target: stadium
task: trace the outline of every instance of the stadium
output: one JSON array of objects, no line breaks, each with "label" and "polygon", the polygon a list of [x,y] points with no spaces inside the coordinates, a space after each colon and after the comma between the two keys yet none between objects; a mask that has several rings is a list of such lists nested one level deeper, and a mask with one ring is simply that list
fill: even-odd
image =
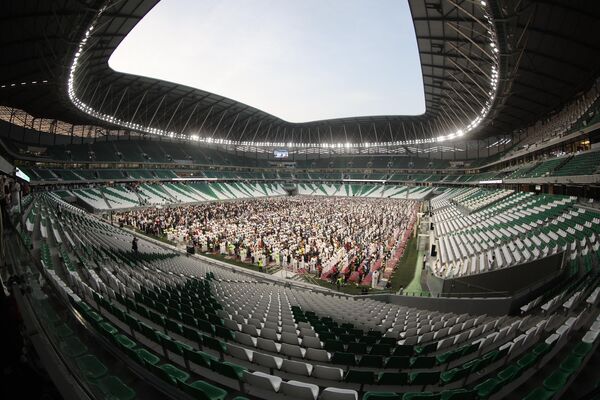
[{"label": "stadium", "polygon": [[[256,2],[162,0],[20,0],[0,5],[0,125],[2,332],[2,397],[45,399],[357,400],[600,399],[600,2],[577,0],[457,0]],[[161,51],[171,28],[184,33],[165,48],[184,50],[182,60]],[[136,59],[143,68],[162,68],[162,74],[116,67],[117,59]],[[346,29],[338,42],[315,35],[321,28]],[[323,51],[310,71],[311,51]],[[272,68],[282,64],[289,75],[277,76]],[[395,98],[411,85],[417,88],[404,99]],[[191,67],[190,82],[176,74]],[[350,71],[362,71],[362,78],[344,77]],[[205,30],[191,35],[192,24]]]}]

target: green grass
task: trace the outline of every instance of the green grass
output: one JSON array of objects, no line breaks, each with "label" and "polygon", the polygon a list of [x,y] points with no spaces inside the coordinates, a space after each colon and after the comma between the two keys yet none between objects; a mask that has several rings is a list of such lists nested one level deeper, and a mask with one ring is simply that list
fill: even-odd
[{"label": "green grass", "polygon": [[418,256],[418,251],[417,247],[418,241],[418,237],[414,237],[409,239],[404,253],[397,265],[391,277],[391,286],[393,291],[397,291],[401,287],[406,288],[413,279],[415,274],[415,270]]},{"label": "green grass", "polygon": [[416,261],[415,272],[413,278],[409,284],[405,287],[404,291],[408,293],[421,293],[422,291],[421,283],[422,265],[422,260],[424,253],[422,250],[418,250],[418,255]]},{"label": "green grass", "polygon": [[258,271],[258,266],[253,264],[247,263],[237,260],[230,259],[220,254],[206,253],[199,252],[200,255],[216,260],[240,267],[255,271]]},{"label": "green grass", "polygon": [[149,234],[146,234],[145,232],[138,229],[132,226],[128,225],[123,226],[129,229],[130,229],[139,234],[162,242],[176,247],[176,243],[172,241],[168,240],[166,236],[157,236]]},{"label": "green grass", "polygon": [[[362,294],[362,289],[367,287],[368,293],[373,293],[370,286],[358,285],[353,283],[349,283],[344,286],[341,286],[339,292],[351,295],[355,295]],[[304,274],[303,277],[306,282],[320,286],[329,289],[333,290],[338,291],[336,284],[332,284],[331,281],[326,281],[315,277],[310,274]],[[375,292],[380,292],[379,290]]]}]

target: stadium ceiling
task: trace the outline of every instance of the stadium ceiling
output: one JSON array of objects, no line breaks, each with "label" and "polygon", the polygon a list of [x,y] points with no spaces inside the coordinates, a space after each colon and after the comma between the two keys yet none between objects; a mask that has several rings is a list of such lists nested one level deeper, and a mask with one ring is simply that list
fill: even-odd
[{"label": "stadium ceiling", "polygon": [[76,124],[89,124],[217,143],[280,145],[296,144],[370,146],[439,142],[457,137],[485,137],[508,133],[532,123],[564,105],[592,84],[600,69],[600,2],[581,0],[502,0],[498,1],[446,0],[409,0],[420,54],[427,112],[418,116],[368,116],[301,123],[291,123],[240,102],[197,89],[155,79],[117,72],[109,68],[108,60],[121,41],[158,1],[154,0],[56,0],[52,1],[20,0],[2,4],[0,19],[0,104],[22,109],[39,118],[49,118]]}]

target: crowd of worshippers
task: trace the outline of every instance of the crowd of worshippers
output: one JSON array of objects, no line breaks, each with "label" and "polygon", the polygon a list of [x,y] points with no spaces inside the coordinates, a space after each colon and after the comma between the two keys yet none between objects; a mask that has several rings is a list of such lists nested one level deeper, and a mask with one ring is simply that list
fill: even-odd
[{"label": "crowd of worshippers", "polygon": [[165,238],[181,245],[194,246],[202,252],[218,253],[238,260],[256,265],[261,269],[274,265],[293,272],[310,273],[336,281],[344,270],[344,281],[361,266],[359,280],[365,277],[378,259],[385,260],[390,257],[409,226],[415,210],[415,202],[410,200],[391,199],[320,198],[296,196],[278,198],[243,200],[232,202],[213,202],[194,205],[134,210],[115,214],[118,222],[135,228],[149,234]]}]

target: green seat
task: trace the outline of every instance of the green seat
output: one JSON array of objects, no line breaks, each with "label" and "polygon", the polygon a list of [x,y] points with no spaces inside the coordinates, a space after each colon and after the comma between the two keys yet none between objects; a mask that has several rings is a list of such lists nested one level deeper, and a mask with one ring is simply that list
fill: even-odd
[{"label": "green seat", "polygon": [[235,340],[235,333],[231,330],[225,327],[221,326],[215,326],[215,331],[217,336],[222,338],[226,340],[231,340],[231,341]]},{"label": "green seat", "polygon": [[184,352],[184,349],[192,350],[193,348],[187,344],[178,341],[173,339],[167,339],[169,340],[165,340],[164,344],[167,350],[176,354],[183,356]]},{"label": "green seat", "polygon": [[100,378],[107,374],[108,370],[104,364],[96,357],[88,354],[89,355],[84,355],[76,359],[77,366],[88,380],[95,380]]},{"label": "green seat", "polygon": [[94,311],[89,311],[85,313],[86,316],[90,321],[93,325],[97,325],[99,323],[103,320],[103,317],[101,315]]},{"label": "green seat", "polygon": [[462,351],[459,349],[455,350],[451,350],[436,356],[436,363],[439,365],[444,364],[459,358],[462,356]]},{"label": "green seat", "polygon": [[502,382],[506,382],[514,380],[520,373],[521,372],[521,368],[514,364],[512,364],[502,370],[497,374],[497,378],[501,380]]},{"label": "green seat", "polygon": [[538,355],[532,352],[531,352],[529,353],[528,353],[517,361],[517,365],[522,369],[527,369],[533,366],[535,363],[538,357]]},{"label": "green seat", "polygon": [[370,355],[389,356],[391,351],[391,346],[386,344],[376,344],[371,347],[371,348],[369,352]]},{"label": "green seat", "polygon": [[168,331],[170,332],[180,334],[178,335],[183,335],[183,332],[182,325],[174,320],[168,319],[166,321],[166,326]]},{"label": "green seat", "polygon": [[139,325],[140,331],[141,333],[148,338],[152,340],[156,340],[156,336],[154,328],[147,324],[143,322],[139,322],[138,327]]},{"label": "green seat", "polygon": [[560,369],[571,374],[575,372],[581,367],[583,360],[583,358],[573,354],[570,354],[560,365]]},{"label": "green seat", "polygon": [[98,326],[100,327],[101,331],[105,333],[106,335],[112,339],[114,339],[113,337],[118,333],[118,329],[114,326],[111,324],[107,322],[100,322]]},{"label": "green seat", "polygon": [[170,381],[172,383],[177,384],[178,381],[185,382],[189,379],[190,375],[185,371],[182,370],[171,364],[163,364],[158,368],[164,372],[161,377],[166,380]]},{"label": "green seat", "polygon": [[383,366],[383,357],[379,355],[363,355],[360,359],[359,364],[357,364],[361,367],[380,368]]},{"label": "green seat", "polygon": [[344,346],[343,342],[335,340],[326,340],[324,344],[324,349],[330,352],[343,352],[344,350]]},{"label": "green seat", "polygon": [[132,349],[136,347],[137,343],[133,341],[126,336],[124,335],[119,334],[114,336],[114,338],[116,342],[121,348],[128,349]]},{"label": "green seat", "polygon": [[374,381],[374,375],[373,371],[352,370],[351,368],[347,373],[344,379],[345,382],[355,383],[362,384],[372,384]]},{"label": "green seat", "polygon": [[367,344],[365,343],[360,343],[353,342],[349,343],[347,348],[347,352],[357,354],[366,354],[367,352]]},{"label": "green seat", "polygon": [[127,325],[129,326],[132,331],[140,331],[139,321],[136,318],[129,314],[126,314],[125,316]]},{"label": "green seat", "polygon": [[240,381],[242,380],[243,372],[247,369],[233,363],[216,361],[211,364],[214,371],[226,377],[236,380]]},{"label": "green seat", "polygon": [[197,327],[204,332],[211,333],[209,334],[213,334],[215,333],[215,329],[213,325],[209,321],[202,319],[197,319]]},{"label": "green seat", "polygon": [[73,335],[73,332],[70,327],[65,324],[60,324],[62,325],[57,326],[54,328],[54,332],[59,339],[64,339],[68,337]]},{"label": "green seat", "polygon": [[182,328],[184,333],[181,335],[189,340],[196,342],[199,344],[203,343],[202,342],[202,336],[198,331],[197,329],[188,327],[184,325]]},{"label": "green seat", "polygon": [[92,308],[86,303],[87,302],[81,301],[77,303],[77,308],[78,308],[83,312],[92,311]]},{"label": "green seat", "polygon": [[554,372],[547,378],[543,381],[544,386],[547,390],[556,392],[563,388],[567,382],[571,374],[562,370],[559,370]]},{"label": "green seat", "polygon": [[540,342],[542,343],[538,343],[533,349],[532,352],[538,356],[544,354],[549,350],[551,346],[548,344],[544,342]]},{"label": "green seat", "polygon": [[477,393],[477,396],[482,399],[488,398],[492,394],[496,392],[503,382],[495,378],[490,378],[476,386],[474,388]]},{"label": "green seat", "polygon": [[406,385],[408,382],[408,374],[404,372],[382,372],[378,374],[378,378],[377,383],[380,385]]},{"label": "green seat", "polygon": [[439,382],[440,376],[440,371],[424,371],[422,372],[414,372],[409,374],[409,380],[410,384],[419,385],[424,385],[435,384]]},{"label": "green seat", "polygon": [[461,388],[461,389],[448,390],[441,392],[441,400],[473,400],[477,397],[475,391],[469,389],[465,389]]},{"label": "green seat", "polygon": [[441,394],[439,393],[425,392],[408,392],[410,393],[405,393],[402,398],[402,400],[438,400],[441,398]]},{"label": "green seat", "polygon": [[460,355],[463,356],[470,354],[478,350],[479,348],[479,343],[473,343],[475,344],[470,344],[462,347],[458,349],[460,351]]},{"label": "green seat", "polygon": [[78,337],[72,336],[63,340],[60,344],[61,351],[69,357],[75,358],[81,356],[87,352],[87,346],[80,341]]},{"label": "green seat", "polygon": [[555,392],[547,390],[546,389],[542,387],[538,387],[532,391],[525,397],[524,396],[523,400],[549,400],[553,398],[555,393]]},{"label": "green seat", "polygon": [[356,358],[354,354],[350,353],[338,352],[334,352],[331,359],[331,362],[335,364],[347,365],[352,366],[356,365]]},{"label": "green seat", "polygon": [[121,321],[125,322],[126,319],[125,312],[120,309],[116,307],[112,307],[112,308],[111,312]]},{"label": "green seat", "polygon": [[593,343],[591,343],[579,342],[575,347],[571,353],[577,356],[582,357],[586,355],[590,352],[593,347]]},{"label": "green seat", "polygon": [[415,357],[411,358],[411,368],[417,369],[422,368],[422,369],[435,367],[436,359],[435,357],[425,356],[418,356],[420,357]]},{"label": "green seat", "polygon": [[184,360],[185,358],[188,362],[192,362],[198,365],[207,368],[212,368],[212,362],[219,361],[211,355],[201,351],[196,351],[187,348],[183,348],[184,356]]},{"label": "green seat", "polygon": [[163,332],[159,331],[155,331],[154,334],[157,342],[161,344],[163,346],[168,346],[168,342],[172,341],[173,339],[168,335]]},{"label": "green seat", "polygon": [[[360,336],[358,339],[360,343],[362,343],[368,345],[372,345],[378,342],[378,338],[374,336]],[[393,339],[394,341],[391,345],[395,344],[395,339]]]},{"label": "green seat", "polygon": [[364,393],[362,400],[402,400],[403,395],[402,393],[388,392],[377,392],[369,391]]},{"label": "green seat", "polygon": [[430,343],[422,346],[418,346],[414,348],[415,353],[419,355],[420,354],[427,354],[436,350],[437,348],[437,342],[433,342],[435,343]]},{"label": "green seat", "polygon": [[468,376],[470,372],[470,368],[464,368],[458,367],[460,368],[454,368],[447,371],[441,372],[440,379],[443,384],[446,384],[457,381],[464,378]]},{"label": "green seat", "polygon": [[154,354],[150,352],[145,349],[139,349],[135,351],[137,355],[140,362],[145,365],[157,365],[160,360],[160,358]]},{"label": "green seat", "polygon": [[203,346],[205,346],[220,353],[226,353],[227,351],[227,345],[223,342],[215,338],[206,335],[202,335],[202,338]]},{"label": "green seat", "polygon": [[99,379],[97,382],[97,385],[108,400],[133,400],[136,396],[136,392],[124,383],[117,377],[110,375]]},{"label": "green seat", "polygon": [[228,393],[227,391],[201,380],[199,380],[189,384],[180,381],[179,386],[183,391],[191,396],[195,399],[202,400],[224,400]]},{"label": "green seat", "polygon": [[412,356],[414,352],[413,346],[409,345],[397,345],[394,349],[394,350],[392,354],[394,356]]},{"label": "green seat", "polygon": [[398,369],[408,368],[410,365],[410,357],[406,356],[391,356],[386,360],[385,367],[389,369],[391,368]]}]

